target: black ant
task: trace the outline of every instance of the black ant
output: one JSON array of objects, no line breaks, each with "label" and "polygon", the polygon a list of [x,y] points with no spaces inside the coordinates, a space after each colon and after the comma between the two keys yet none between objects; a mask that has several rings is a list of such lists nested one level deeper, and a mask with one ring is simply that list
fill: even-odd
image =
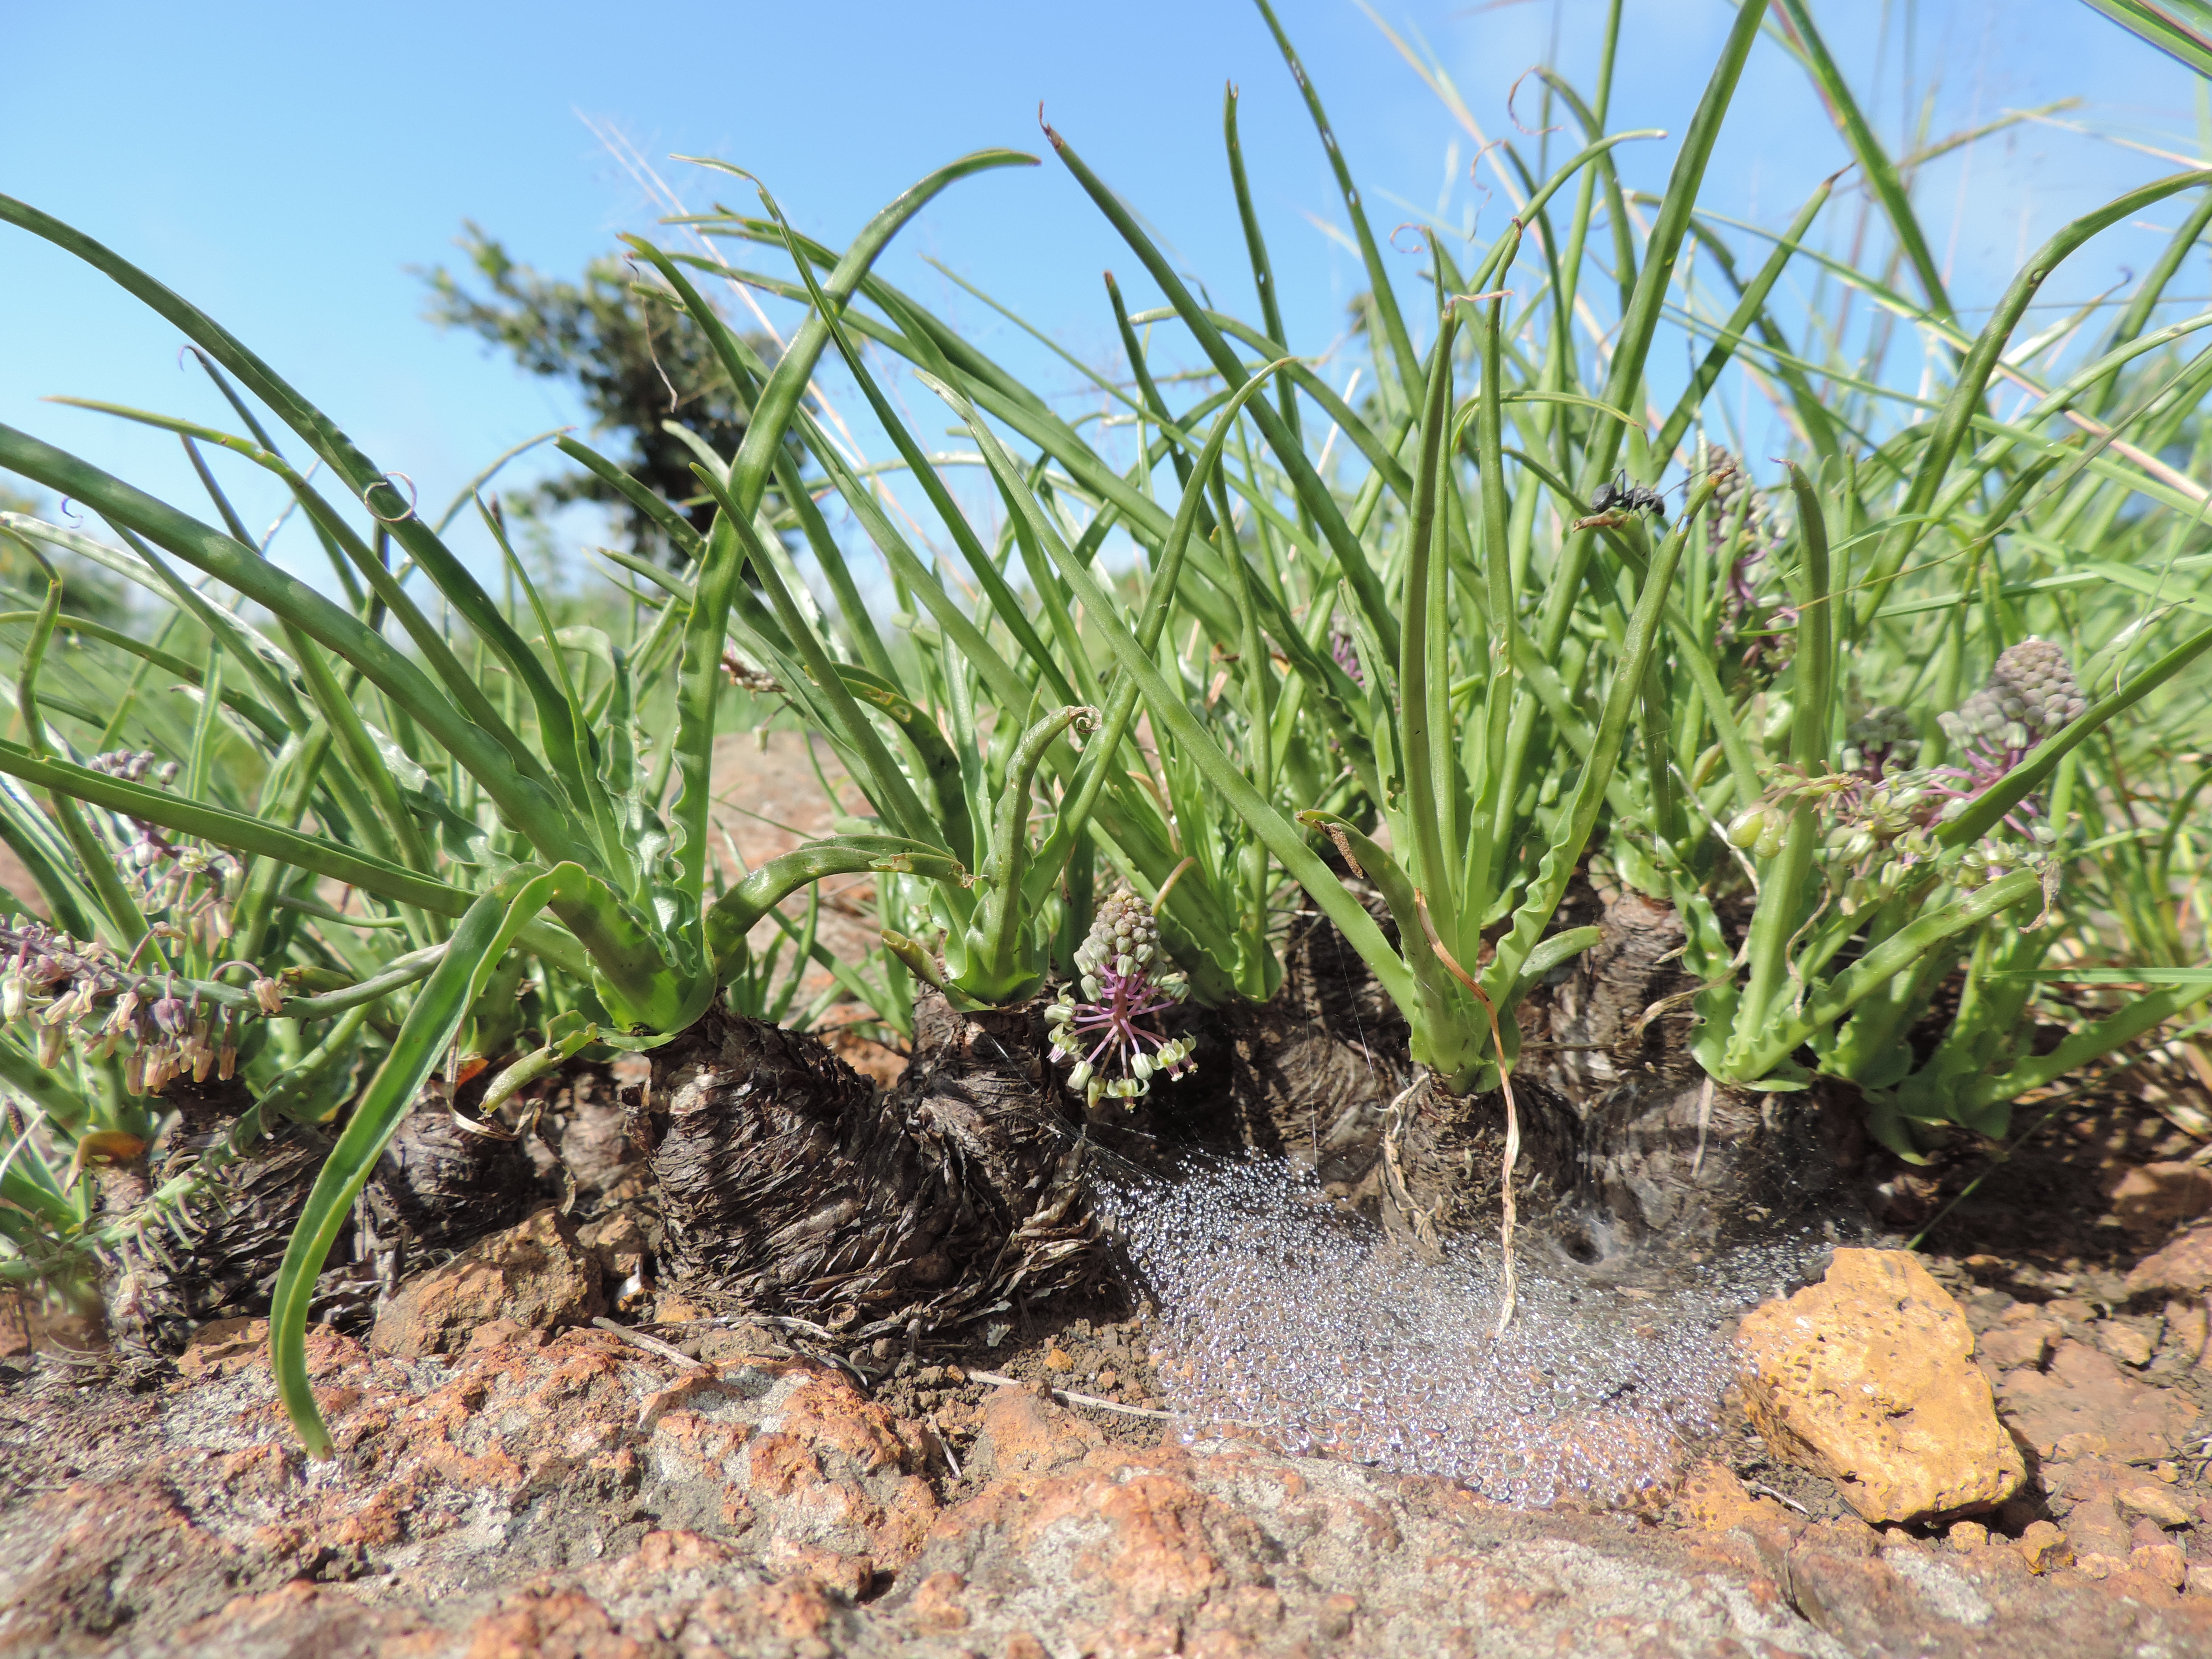
[{"label": "black ant", "polygon": [[1626,484],[1624,475],[1617,474],[1614,481],[1601,485],[1595,493],[1591,503],[1593,513],[1601,514],[1616,511],[1626,514],[1650,513],[1662,523],[1665,523],[1665,506],[1662,493],[1648,486]]},{"label": "black ant", "polygon": [[1624,526],[1636,514],[1649,513],[1663,526],[1666,519],[1662,493],[1648,486],[1627,484],[1623,474],[1616,474],[1614,480],[1600,485],[1592,495],[1591,514],[1570,526],[1574,532],[1594,528],[1616,529]]}]

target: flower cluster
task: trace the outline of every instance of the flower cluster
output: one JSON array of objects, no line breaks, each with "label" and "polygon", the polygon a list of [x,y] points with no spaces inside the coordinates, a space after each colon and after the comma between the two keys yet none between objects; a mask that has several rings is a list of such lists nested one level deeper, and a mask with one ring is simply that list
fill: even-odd
[{"label": "flower cluster", "polygon": [[[175,842],[158,825],[132,817],[133,838],[115,854],[117,867],[144,915],[169,914],[154,930],[161,937],[193,941],[211,951],[232,933],[232,909],[243,880],[243,867],[234,857],[221,850]],[[162,788],[173,782],[179,770],[175,762],[161,763],[152,751],[112,750],[93,757],[88,769],[136,784],[151,779]]]},{"label": "flower cluster", "polygon": [[750,665],[739,656],[733,647],[726,647],[722,658],[722,667],[731,684],[741,690],[757,695],[786,696],[786,688],[770,674]]},{"label": "flower cluster", "polygon": [[1793,645],[1798,610],[1785,600],[1762,600],[1757,588],[1778,538],[1766,514],[1761,493],[1752,485],[1739,459],[1724,447],[1711,446],[1707,450],[1705,471],[1715,485],[1706,519],[1708,546],[1716,556],[1723,552],[1742,513],[1741,538],[1729,569],[1726,598],[1719,632],[1723,645],[1743,640],[1742,662],[1747,672],[1770,677],[1786,661]]},{"label": "flower cluster", "polygon": [[1103,1096],[1130,1101],[1146,1093],[1156,1072],[1176,1078],[1188,1068],[1193,1039],[1169,1037],[1153,1027],[1158,1017],[1182,1000],[1188,988],[1184,975],[1166,967],[1156,921],[1146,903],[1125,888],[1102,902],[1085,939],[1075,952],[1082,1001],[1075,987],[1066,988],[1045,1013],[1055,1058],[1073,1066],[1068,1085],[1085,1092],[1087,1104],[1095,1106]]},{"label": "flower cluster", "polygon": [[1958,710],[1938,716],[1941,726],[1984,787],[2012,769],[2044,737],[2076,719],[2088,708],[2061,647],[2033,636],[1999,654],[1986,684],[1967,698]]},{"label": "flower cluster", "polygon": [[1357,686],[1365,689],[1364,675],[1353,636],[1345,630],[1336,629],[1331,635],[1331,657]]},{"label": "flower cluster", "polygon": [[1714,485],[1707,525],[1708,546],[1717,552],[1728,535],[1749,483],[1738,459],[1728,449],[1716,445],[1708,447],[1705,471]]},{"label": "flower cluster", "polygon": [[1905,773],[1917,764],[1923,746],[1907,713],[1899,706],[1880,704],[1847,726],[1839,759],[1842,771],[1878,784],[1891,775]]},{"label": "flower cluster", "polygon": [[[1827,821],[1820,848],[1844,915],[1887,898],[1901,885],[1906,871],[1936,854],[1936,831],[2014,769],[2042,738],[2079,715],[2087,706],[2062,649],[2033,638],[2001,653],[1988,681],[1958,709],[1937,717],[1964,763],[1921,767],[1921,746],[1903,709],[1878,706],[1847,727],[1838,772],[1810,776],[1784,767],[1761,800],[1738,814],[1726,831],[1730,842],[1767,860],[1779,853],[1794,803],[1810,802]],[[2033,799],[2020,801],[1992,830],[1965,851],[1948,873],[1957,885],[1972,890],[2021,868],[2040,872],[2048,894],[2056,891],[2057,831],[2041,817]]]},{"label": "flower cluster", "polygon": [[[40,1065],[50,1069],[58,1065],[71,1038],[88,1059],[103,1060],[121,1050],[124,1086],[132,1094],[158,1094],[173,1079],[187,1074],[198,1083],[212,1073],[227,1081],[234,1075],[246,1010],[204,999],[198,987],[179,988],[174,975],[143,973],[99,943],[80,943],[39,921],[0,924],[0,1015],[10,1027],[25,1024]],[[252,991],[259,1012],[274,1015],[283,1004],[282,986],[256,971]]]}]

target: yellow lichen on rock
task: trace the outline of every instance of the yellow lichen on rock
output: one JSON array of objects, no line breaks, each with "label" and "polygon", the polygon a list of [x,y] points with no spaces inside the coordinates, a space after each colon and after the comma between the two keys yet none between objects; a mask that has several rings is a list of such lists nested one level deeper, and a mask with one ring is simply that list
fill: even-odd
[{"label": "yellow lichen on rock", "polygon": [[1838,1249],[1822,1282],[1755,1310],[1739,1333],[1746,1363],[1744,1397],[1753,1422],[1777,1455],[1831,1480],[1862,1517],[1876,1523],[1925,1520],[1987,1509],[2014,1495],[2026,1478],[2021,1454],[1996,1417],[1990,1385],[1972,1362],[1973,1338],[1960,1309],[1913,1255],[1899,1251]]}]

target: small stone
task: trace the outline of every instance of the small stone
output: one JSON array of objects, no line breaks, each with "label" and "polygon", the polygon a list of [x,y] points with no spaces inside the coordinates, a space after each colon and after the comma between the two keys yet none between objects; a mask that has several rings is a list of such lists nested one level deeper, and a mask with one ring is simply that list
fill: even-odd
[{"label": "small stone", "polygon": [[[2098,1310],[2095,1304],[2084,1297],[2063,1297],[2045,1304],[2043,1311],[2047,1317],[2058,1321],[2065,1327],[2087,1327],[2098,1318]],[[2080,1336],[2080,1331],[2069,1331],[2069,1334]]]},{"label": "small stone", "polygon": [[2165,1346],[2184,1365],[2212,1367],[2212,1352],[2208,1352],[2208,1315],[2204,1301],[2197,1298],[2187,1302],[2168,1300],[2164,1308]]},{"label": "small stone", "polygon": [[2165,1486],[2145,1482],[2123,1491],[2118,1494],[2117,1504],[2123,1516],[2147,1520],[2164,1529],[2179,1529],[2191,1527],[2195,1518],[2173,1492]]},{"label": "small stone", "polygon": [[2128,1275],[2125,1286],[2130,1297],[2158,1293],[2183,1297],[2197,1297],[2212,1286],[2212,1225],[2198,1225],[2179,1233],[2157,1252],[2143,1259]]},{"label": "small stone", "polygon": [[2146,1332],[2132,1325],[2107,1323],[2100,1329],[2098,1335],[2099,1346],[2106,1352],[2125,1364],[2139,1368],[2148,1365],[2156,1352],[2156,1346]]},{"label": "small stone", "polygon": [[781,1536],[770,1541],[763,1558],[764,1564],[778,1578],[804,1577],[848,1601],[857,1601],[871,1584],[875,1572],[872,1559],[862,1554],[846,1554]]},{"label": "small stone", "polygon": [[1042,1363],[1046,1370],[1057,1373],[1064,1373],[1073,1370],[1075,1362],[1066,1350],[1055,1343],[1048,1351]]},{"label": "small stone", "polygon": [[267,1347],[267,1322],[238,1318],[213,1321],[196,1330],[175,1363],[179,1372],[191,1378],[210,1373],[219,1376],[259,1358]]},{"label": "small stone", "polygon": [[2155,1233],[2176,1223],[2193,1220],[2212,1211],[2212,1170],[2185,1163],[2157,1163],[2130,1168],[2111,1188],[2112,1211],[2124,1229],[2135,1233]]},{"label": "small stone", "polygon": [[605,1276],[618,1282],[642,1270],[652,1250],[650,1237],[638,1211],[627,1206],[578,1228],[578,1242],[599,1260]]},{"label": "small stone", "polygon": [[2015,1545],[2033,1573],[2042,1574],[2063,1567],[2072,1559],[2072,1551],[2065,1534],[2057,1524],[2046,1520],[2037,1520],[2024,1528]]},{"label": "small stone", "polygon": [[970,1622],[970,1615],[959,1599],[967,1584],[962,1575],[948,1571],[931,1573],[916,1587],[908,1613],[917,1631],[940,1635],[963,1628]]},{"label": "small stone", "polygon": [[1988,1528],[1981,1523],[1971,1521],[1960,1521],[1952,1524],[1947,1534],[1947,1542],[1954,1552],[1965,1553],[1980,1550],[1987,1547],[1989,1538]]},{"label": "small stone", "polygon": [[2034,1320],[2018,1323],[2006,1322],[1984,1334],[1977,1340],[1977,1356],[1988,1359],[2002,1370],[2025,1366],[2040,1368],[2061,1334],[2061,1328],[2053,1321]]},{"label": "small stone", "polygon": [[1703,1531],[1725,1531],[1749,1522],[1784,1519],[1781,1507],[1771,1500],[1754,1498],[1735,1472],[1717,1461],[1707,1461],[1691,1471],[1674,1498],[1678,1513]]},{"label": "small stone", "polygon": [[2102,1497],[2089,1498],[2077,1504],[2065,1519],[2066,1535],[2077,1559],[2097,1554],[2124,1559],[2135,1544],[2113,1502]]},{"label": "small stone", "polygon": [[1316,1619],[1316,1626],[1320,1634],[1329,1640],[1341,1640],[1349,1636],[1360,1604],[1357,1597],[1345,1593],[1334,1593],[1324,1599]]},{"label": "small stone", "polygon": [[2190,1577],[2190,1569],[2183,1550],[2172,1543],[2139,1545],[2131,1551],[2129,1559],[2132,1567],[2178,1592],[2183,1589]]},{"label": "small stone", "polygon": [[[764,1328],[748,1323],[741,1323],[725,1328],[710,1328],[697,1336],[695,1357],[709,1364],[726,1364],[733,1360],[771,1358],[789,1353]],[[687,1343],[684,1351],[694,1352]]]},{"label": "small stone", "polygon": [[533,1333],[583,1322],[605,1310],[599,1261],[579,1243],[574,1226],[555,1209],[546,1208],[504,1232],[493,1235],[453,1261],[406,1282],[377,1315],[370,1344],[377,1351],[410,1360],[463,1346],[475,1330],[502,1318]]},{"label": "small stone", "polygon": [[1925,1520],[2002,1504],[2026,1479],[2021,1453],[1996,1417],[1990,1383],[1972,1364],[1973,1338],[1960,1310],[1915,1255],[1899,1251],[1838,1249],[1821,1283],[1755,1310],[1742,1323],[1739,1339],[1747,1360],[1745,1398],[1754,1425],[1778,1455],[1833,1481],[1852,1507],[1870,1522]]}]

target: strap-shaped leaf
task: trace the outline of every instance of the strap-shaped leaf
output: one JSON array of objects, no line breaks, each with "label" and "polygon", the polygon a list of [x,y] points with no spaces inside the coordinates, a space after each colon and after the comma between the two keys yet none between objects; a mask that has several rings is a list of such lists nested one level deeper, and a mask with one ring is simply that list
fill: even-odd
[{"label": "strap-shaped leaf", "polygon": [[59,794],[134,817],[233,849],[273,859],[441,915],[460,916],[469,908],[470,895],[436,878],[369,856],[337,842],[283,828],[261,818],[230,811],[169,792],[135,784],[61,760],[39,757],[20,745],[0,739],[0,770]]},{"label": "strap-shaped leaf", "polygon": [[2141,39],[2203,76],[2212,76],[2212,6],[2201,0],[2085,0],[2087,3]]},{"label": "strap-shaped leaf", "polygon": [[448,751],[542,852],[592,854],[573,835],[568,812],[548,787],[525,775],[514,755],[469,719],[415,664],[356,617],[228,536],[29,434],[0,424],[0,465],[40,481],[153,542],[284,619],[356,668]]},{"label": "strap-shaped leaf", "polygon": [[958,391],[932,376],[923,379],[961,417],[994,472],[1009,488],[1008,498],[1024,516],[1123,668],[1136,681],[1157,723],[1165,730],[1287,871],[1308,891],[1376,973],[1388,995],[1405,1007],[1414,992],[1405,966],[1370,917],[1306,843],[1301,833],[1256,791],[1210,734],[1190,714],[1177,688],[1172,686],[1121,618],[1120,611],[1087,565],[1076,560],[1048,519],[1020,486],[1024,470],[973,406]]},{"label": "strap-shaped leaf", "polygon": [[[448,1049],[501,958],[539,912],[551,904],[574,909],[607,890],[580,865],[564,864],[545,871],[520,872],[471,904],[448,941],[445,954],[417,995],[385,1060],[364,1090],[302,1209],[276,1280],[270,1314],[271,1355],[279,1396],[313,1457],[328,1456],[332,1444],[308,1384],[304,1334],[315,1281],[349,1209],[432,1072]],[[656,1037],[673,1035],[702,1013],[714,987],[702,975]],[[623,1043],[623,1047],[652,1047],[649,1040]]]},{"label": "strap-shaped leaf", "polygon": [[[722,687],[724,637],[750,549],[751,520],[822,352],[830,342],[829,319],[817,309],[801,326],[776,366],[753,410],[738,453],[719,483],[730,497],[730,507],[718,515],[696,577],[694,600],[684,631],[675,754],[679,787],[671,811],[681,887],[703,893],[712,795],[709,772],[716,713]],[[1035,165],[1035,158],[1006,149],[974,153],[929,174],[878,213],[848,248],[823,286],[824,301],[832,307],[842,307],[896,233],[936,195],[963,177],[1006,165]],[[819,677],[833,705],[844,691],[831,670]],[[764,559],[759,562],[764,580],[769,573]]]},{"label": "strap-shaped leaf", "polygon": [[[568,745],[567,712],[536,655],[520,641],[500,609],[464,565],[404,499],[387,475],[337,425],[214,319],[97,240],[21,201],[0,194],[0,219],[27,229],[93,265],[175,326],[224,367],[308,444],[364,503],[380,489],[396,517],[382,514],[390,532],[477,635],[493,648],[528,692],[548,732],[548,750],[561,754]],[[507,744],[511,763],[526,775],[536,763],[519,741]]]},{"label": "strap-shaped leaf", "polygon": [[1814,1031],[1835,1023],[1887,981],[1916,963],[1932,946],[2040,893],[2042,878],[2037,871],[2021,870],[1987,884],[1945,908],[1923,915],[1897,932],[1807,1000],[1801,1012],[1771,1019],[1732,1056],[1727,1068],[1727,1081],[1754,1081],[1779,1066]]},{"label": "strap-shaped leaf", "polygon": [[853,836],[815,840],[766,862],[731,888],[707,913],[706,939],[719,978],[726,981],[744,967],[745,938],[750,928],[799,888],[831,876],[881,870],[957,880],[966,874],[963,866],[937,848],[893,836]]}]

